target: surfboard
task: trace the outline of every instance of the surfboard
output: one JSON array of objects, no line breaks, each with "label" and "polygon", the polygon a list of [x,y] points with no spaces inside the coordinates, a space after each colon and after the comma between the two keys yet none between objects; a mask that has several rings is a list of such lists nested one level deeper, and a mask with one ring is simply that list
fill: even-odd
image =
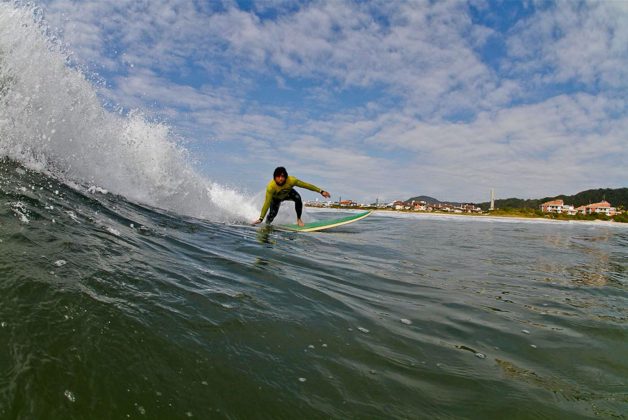
[{"label": "surfboard", "polygon": [[280,230],[304,232],[314,232],[329,229],[348,224],[353,223],[370,215],[373,211],[367,211],[340,218],[323,220],[307,223],[302,227],[295,224],[281,225],[277,225],[274,227]]}]

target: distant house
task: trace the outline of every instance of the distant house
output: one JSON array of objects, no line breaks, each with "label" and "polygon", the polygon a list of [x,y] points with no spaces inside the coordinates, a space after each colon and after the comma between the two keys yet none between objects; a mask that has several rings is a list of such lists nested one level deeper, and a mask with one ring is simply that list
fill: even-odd
[{"label": "distant house", "polygon": [[574,215],[578,213],[577,209],[575,209],[573,205],[564,204],[563,200],[552,200],[541,204],[540,208],[542,212],[557,213],[561,213],[570,215]]},{"label": "distant house", "polygon": [[609,202],[605,201],[601,201],[601,202],[590,204],[583,206],[578,207],[576,210],[579,213],[588,215],[593,214],[598,214],[600,213],[605,214],[608,216],[613,216],[617,214],[616,208],[611,206]]},{"label": "distant house", "polygon": [[412,209],[415,211],[426,211],[427,208],[424,202],[412,202]]},{"label": "distant house", "polygon": [[464,212],[471,213],[481,213],[482,211],[482,209],[472,204],[463,204],[461,207],[461,208]]},{"label": "distant house", "polygon": [[562,213],[563,208],[564,204],[563,200],[553,200],[544,203],[540,205],[540,208],[542,212],[558,213]]},{"label": "distant house", "polygon": [[407,204],[405,202],[398,200],[397,200],[392,203],[392,205],[393,209],[398,210],[402,210],[406,209]]},{"label": "distant house", "polygon": [[433,208],[438,211],[451,212],[455,211],[454,210],[454,206],[448,203],[438,203],[433,205]]},{"label": "distant house", "polygon": [[353,207],[357,206],[357,203],[351,200],[342,200],[338,203],[342,207]]},{"label": "distant house", "polygon": [[564,205],[563,208],[562,213],[564,213],[570,215],[575,215],[578,213],[574,206],[572,205]]}]

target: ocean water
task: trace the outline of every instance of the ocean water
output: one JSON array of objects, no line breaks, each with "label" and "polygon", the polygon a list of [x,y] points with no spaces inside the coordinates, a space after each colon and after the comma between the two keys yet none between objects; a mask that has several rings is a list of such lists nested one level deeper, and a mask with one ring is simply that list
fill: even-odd
[{"label": "ocean water", "polygon": [[[95,86],[69,59],[64,47],[52,39],[38,10],[0,2],[0,419],[164,418],[622,418],[628,414],[628,229],[625,224],[560,222],[377,213],[357,223],[326,232],[302,234],[246,225],[259,211],[259,200],[200,176],[169,126],[149,121],[138,111],[125,115],[102,106]],[[339,213],[307,210],[308,220],[336,217]]]},{"label": "ocean water", "polygon": [[[394,217],[382,213],[327,233],[300,234],[192,218],[134,203],[116,195],[73,187],[5,160],[0,169],[0,418],[297,418],[484,418],[488,417],[575,418],[623,416],[628,408],[627,248],[628,229],[620,225],[512,221],[456,217]],[[310,213],[309,218],[334,217],[337,213]]]}]

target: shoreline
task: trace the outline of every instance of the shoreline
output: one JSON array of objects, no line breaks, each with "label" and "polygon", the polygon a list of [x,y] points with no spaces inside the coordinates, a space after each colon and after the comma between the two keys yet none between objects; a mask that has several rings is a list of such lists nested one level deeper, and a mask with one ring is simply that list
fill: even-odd
[{"label": "shoreline", "polygon": [[540,217],[530,217],[503,215],[477,214],[452,213],[436,212],[420,212],[397,210],[369,209],[365,208],[342,208],[320,207],[315,207],[305,206],[309,210],[314,210],[314,212],[323,211],[347,211],[351,212],[366,211],[371,211],[375,214],[380,215],[417,217],[446,218],[463,218],[471,220],[498,221],[528,222],[533,223],[547,222],[552,223],[574,224],[574,223],[586,225],[597,226],[628,227],[628,223],[617,222],[610,220],[583,220],[555,219]]}]

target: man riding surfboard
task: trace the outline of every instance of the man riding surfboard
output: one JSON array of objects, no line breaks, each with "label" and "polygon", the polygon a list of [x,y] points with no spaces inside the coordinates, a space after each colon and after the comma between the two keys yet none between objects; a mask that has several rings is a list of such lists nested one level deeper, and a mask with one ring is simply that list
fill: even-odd
[{"label": "man riding surfboard", "polygon": [[261,223],[270,208],[270,211],[266,220],[267,224],[271,224],[278,212],[282,201],[294,201],[297,215],[297,226],[305,226],[301,218],[303,205],[299,193],[292,188],[299,187],[308,189],[319,193],[326,198],[330,198],[330,194],[314,185],[301,181],[295,177],[289,175],[284,167],[278,167],[274,170],[273,179],[268,184],[266,190],[265,201],[261,211],[260,217],[251,224],[255,225]]}]

